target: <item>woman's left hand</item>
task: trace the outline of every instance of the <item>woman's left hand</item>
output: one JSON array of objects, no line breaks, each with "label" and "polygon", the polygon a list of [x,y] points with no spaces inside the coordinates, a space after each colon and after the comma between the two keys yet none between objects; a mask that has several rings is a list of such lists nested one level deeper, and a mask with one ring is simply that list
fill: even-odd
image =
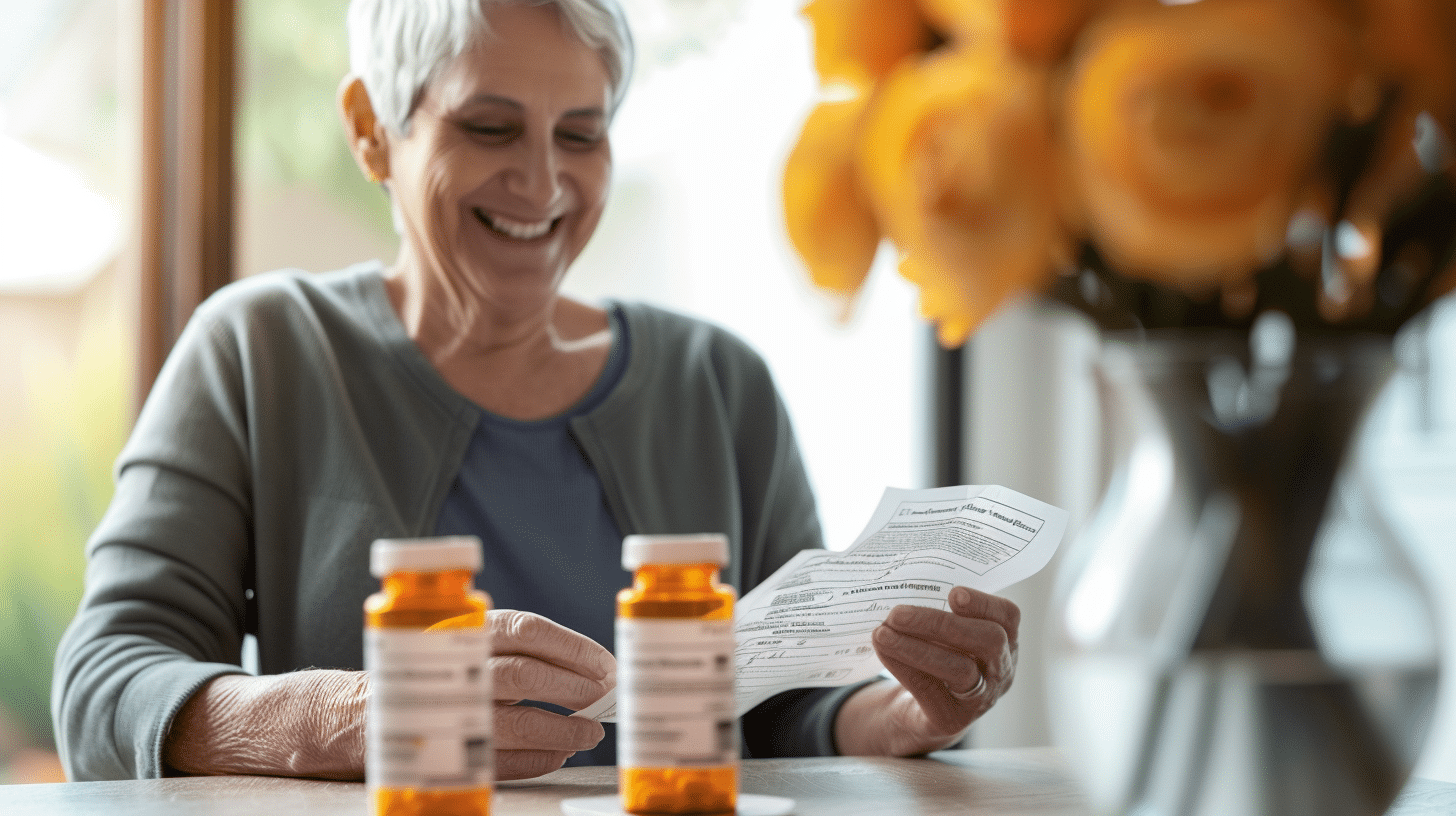
[{"label": "woman's left hand", "polygon": [[836,741],[841,754],[909,756],[948,747],[958,741],[968,726],[988,710],[1009,689],[1015,672],[1020,611],[1010,600],[958,586],[949,593],[949,611],[906,605],[897,606],[873,633],[872,643],[882,664],[898,682],[883,681],[867,687],[854,694],[842,707],[835,726]]}]

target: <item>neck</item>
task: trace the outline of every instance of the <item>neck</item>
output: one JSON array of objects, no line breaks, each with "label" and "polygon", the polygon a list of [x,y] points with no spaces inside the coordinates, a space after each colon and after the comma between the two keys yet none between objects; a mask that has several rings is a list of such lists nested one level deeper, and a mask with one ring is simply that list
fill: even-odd
[{"label": "neck", "polygon": [[554,292],[532,293],[528,299],[493,297],[493,293],[451,284],[470,279],[464,274],[449,275],[429,267],[405,245],[385,281],[393,304],[409,336],[433,360],[462,356],[491,357],[521,353],[533,355],[548,352],[571,353],[610,343],[610,334],[580,318],[583,311],[597,311]]},{"label": "neck", "polygon": [[390,300],[410,337],[450,385],[485,408],[507,416],[525,419],[547,416],[570,405],[588,389],[604,363],[613,338],[605,312],[549,291],[524,302],[503,302],[477,290],[454,291],[449,274],[427,268],[405,248],[385,281]]}]

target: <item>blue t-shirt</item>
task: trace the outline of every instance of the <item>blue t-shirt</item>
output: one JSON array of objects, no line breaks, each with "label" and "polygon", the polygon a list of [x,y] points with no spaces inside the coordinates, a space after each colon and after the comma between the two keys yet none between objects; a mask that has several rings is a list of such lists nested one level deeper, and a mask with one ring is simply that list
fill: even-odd
[{"label": "blue t-shirt", "polygon": [[[437,535],[469,534],[480,537],[484,548],[484,566],[477,576],[476,585],[491,596],[493,608],[526,610],[542,615],[614,651],[615,598],[618,591],[631,584],[632,575],[621,568],[621,534],[607,506],[600,479],[570,432],[570,420],[597,407],[620,381],[631,353],[625,323],[615,308],[608,313],[614,340],[605,368],[595,385],[577,404],[558,416],[525,422],[498,416],[482,409],[461,468],[442,507],[435,529]],[[573,755],[567,765],[615,765],[616,741],[613,726],[607,725],[607,735],[594,750]],[[541,707],[561,712],[561,708],[540,703]]]}]

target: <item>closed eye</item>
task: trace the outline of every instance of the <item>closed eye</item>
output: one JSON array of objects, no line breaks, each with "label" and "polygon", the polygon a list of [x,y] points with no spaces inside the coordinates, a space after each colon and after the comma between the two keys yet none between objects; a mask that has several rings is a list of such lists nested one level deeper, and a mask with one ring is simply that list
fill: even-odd
[{"label": "closed eye", "polygon": [[498,144],[506,143],[515,138],[520,132],[520,128],[514,125],[498,125],[467,123],[459,123],[459,127],[471,135],[481,138],[489,143]]},{"label": "closed eye", "polygon": [[604,132],[595,129],[590,131],[576,130],[557,130],[557,138],[567,149],[578,150],[588,150],[599,144],[604,139]]}]

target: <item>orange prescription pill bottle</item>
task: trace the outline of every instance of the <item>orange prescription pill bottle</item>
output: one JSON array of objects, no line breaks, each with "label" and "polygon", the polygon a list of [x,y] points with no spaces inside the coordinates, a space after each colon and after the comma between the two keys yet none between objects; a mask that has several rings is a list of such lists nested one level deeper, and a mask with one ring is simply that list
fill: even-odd
[{"label": "orange prescription pill bottle", "polygon": [[493,695],[489,669],[490,643],[486,619],[490,598],[473,586],[473,574],[482,567],[481,542],[472,536],[378,540],[371,545],[370,573],[382,579],[382,589],[365,602],[365,666],[370,674],[371,689],[366,722],[366,777],[372,816],[487,816],[490,812],[494,768],[492,738]]},{"label": "orange prescription pill bottle", "polygon": [[728,562],[727,538],[717,534],[669,536],[628,535],[623,544],[623,567],[634,572],[633,586],[619,592],[615,635],[618,671],[618,766],[623,810],[635,814],[698,814],[735,812],[737,799],[738,733],[735,712],[734,679],[733,587],[719,583],[720,568]]}]

